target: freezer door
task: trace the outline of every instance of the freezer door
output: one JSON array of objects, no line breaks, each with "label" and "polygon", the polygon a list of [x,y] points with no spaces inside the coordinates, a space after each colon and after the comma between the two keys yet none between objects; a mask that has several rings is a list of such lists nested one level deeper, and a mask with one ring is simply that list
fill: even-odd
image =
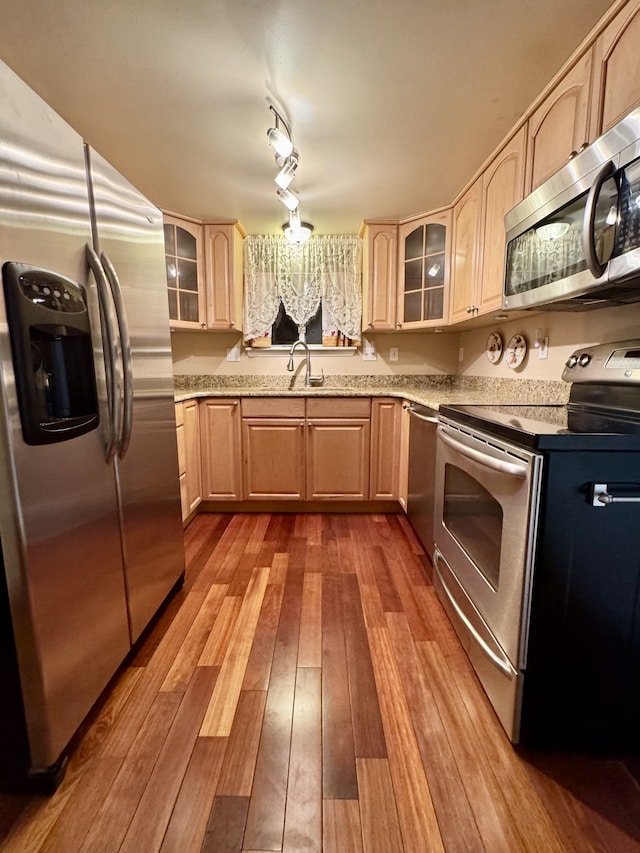
[{"label": "freezer door", "polygon": [[122,371],[123,427],[115,465],[120,504],[131,641],[137,639],[171,589],[184,573],[184,554],[180,504],[171,353],[162,214],[93,149],[86,149],[93,199],[92,221],[94,228],[93,240],[113,287],[116,305],[122,299],[119,327],[122,339],[123,367]]},{"label": "freezer door", "polygon": [[[127,653],[129,644],[117,505],[112,469],[105,463],[102,424],[108,420],[104,400],[104,375],[99,348],[94,354],[98,376],[100,427],[66,441],[29,447],[22,436],[4,295],[0,293],[0,535],[27,728],[31,769],[45,769],[54,763]],[[86,285],[84,245],[90,234],[89,208],[82,139],[4,64],[0,63],[0,265],[13,261],[53,271]],[[100,347],[100,333],[92,327],[93,347]],[[3,713],[21,713],[21,709],[3,706]]]}]

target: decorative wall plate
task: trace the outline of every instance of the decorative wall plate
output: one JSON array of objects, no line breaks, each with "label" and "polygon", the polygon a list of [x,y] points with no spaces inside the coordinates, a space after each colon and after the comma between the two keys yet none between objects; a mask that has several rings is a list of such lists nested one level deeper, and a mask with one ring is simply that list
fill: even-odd
[{"label": "decorative wall plate", "polygon": [[515,369],[520,366],[524,360],[527,352],[527,343],[524,337],[519,334],[515,334],[509,341],[505,351],[505,360],[509,368]]},{"label": "decorative wall plate", "polygon": [[491,364],[497,364],[502,356],[503,346],[503,342],[501,336],[497,333],[491,333],[487,339],[486,350],[486,355]]}]

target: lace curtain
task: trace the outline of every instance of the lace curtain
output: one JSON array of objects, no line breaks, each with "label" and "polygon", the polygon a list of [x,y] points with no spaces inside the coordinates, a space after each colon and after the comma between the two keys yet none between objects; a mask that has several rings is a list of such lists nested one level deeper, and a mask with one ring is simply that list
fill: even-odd
[{"label": "lace curtain", "polygon": [[244,339],[249,340],[268,335],[276,319],[281,300],[287,313],[301,329],[316,314],[322,298],[323,310],[323,330],[334,329],[353,339],[359,339],[361,332],[362,298],[361,286],[362,246],[361,238],[350,235],[329,235],[316,237],[303,244],[290,244],[285,238],[268,236],[247,236],[244,242]]}]

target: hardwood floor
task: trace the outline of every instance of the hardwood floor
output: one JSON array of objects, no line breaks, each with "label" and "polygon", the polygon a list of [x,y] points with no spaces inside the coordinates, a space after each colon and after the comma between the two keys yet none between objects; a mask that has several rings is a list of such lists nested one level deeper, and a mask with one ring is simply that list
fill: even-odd
[{"label": "hardwood floor", "polygon": [[640,788],[623,760],[518,751],[508,743],[429,584],[424,553],[401,515],[202,514],[186,529],[187,581],[120,673],[77,739],[62,786],[52,797],[0,796],[0,850],[15,853],[155,853],[227,853],[279,851],[286,853],[383,853],[437,851],[620,853],[640,850]]}]

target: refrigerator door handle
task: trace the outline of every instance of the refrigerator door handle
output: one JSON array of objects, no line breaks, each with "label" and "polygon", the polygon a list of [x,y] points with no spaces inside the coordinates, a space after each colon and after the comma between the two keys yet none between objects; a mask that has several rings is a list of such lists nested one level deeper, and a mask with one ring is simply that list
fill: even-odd
[{"label": "refrigerator door handle", "polygon": [[101,260],[109,282],[115,307],[120,339],[124,381],[123,396],[123,420],[118,449],[118,458],[124,458],[128,449],[132,432],[133,410],[133,374],[130,335],[122,291],[116,269],[104,251],[101,255]]},{"label": "refrigerator door handle", "polygon": [[103,346],[107,394],[107,405],[109,417],[108,433],[105,450],[105,456],[107,463],[111,462],[116,452],[121,419],[121,412],[118,373],[116,368],[117,358],[116,340],[112,329],[113,323],[110,307],[110,288],[103,268],[96,252],[90,244],[86,244],[86,257],[95,279],[97,288],[102,342]]}]

